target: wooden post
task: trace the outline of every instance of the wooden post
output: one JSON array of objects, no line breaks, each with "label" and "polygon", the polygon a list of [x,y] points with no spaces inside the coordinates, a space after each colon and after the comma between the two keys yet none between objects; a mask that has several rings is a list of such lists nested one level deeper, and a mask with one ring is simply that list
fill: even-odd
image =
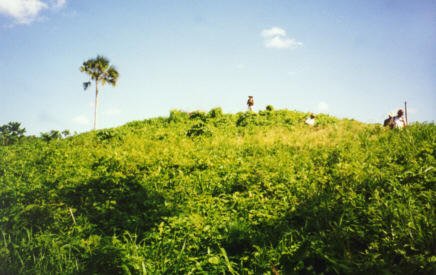
[{"label": "wooden post", "polygon": [[408,120],[407,105],[407,100],[405,103],[405,113],[406,123],[408,126]]}]

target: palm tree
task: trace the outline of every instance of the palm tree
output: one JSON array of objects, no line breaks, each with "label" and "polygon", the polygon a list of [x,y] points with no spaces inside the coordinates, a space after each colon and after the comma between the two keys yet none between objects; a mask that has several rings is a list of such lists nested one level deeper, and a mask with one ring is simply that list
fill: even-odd
[{"label": "palm tree", "polygon": [[[94,131],[96,128],[97,113],[98,99],[98,85],[99,81],[103,85],[107,83],[115,87],[118,79],[119,74],[115,67],[109,64],[109,60],[103,56],[98,55],[96,59],[90,59],[84,62],[80,68],[81,72],[84,72],[90,76],[92,81],[95,81],[96,87],[95,105],[94,124]],[[91,81],[83,82],[84,90],[85,90],[91,85]]]}]

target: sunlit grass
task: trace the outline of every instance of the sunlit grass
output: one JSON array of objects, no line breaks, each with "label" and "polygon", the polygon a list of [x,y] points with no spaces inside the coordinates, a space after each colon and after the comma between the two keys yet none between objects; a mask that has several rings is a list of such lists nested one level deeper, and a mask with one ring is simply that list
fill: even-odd
[{"label": "sunlit grass", "polygon": [[433,270],[436,258],[432,245],[435,235],[435,163],[436,127],[432,124],[417,124],[400,131],[392,131],[377,125],[319,115],[318,125],[311,127],[303,124],[306,113],[279,110],[254,113],[224,114],[217,109],[208,113],[198,112],[191,116],[174,110],[169,117],[133,122],[122,127],[87,133],[61,140],[43,141],[38,139],[11,146],[0,146],[0,274],[218,274],[267,274],[276,270],[282,273],[352,274],[361,273],[426,273]]}]

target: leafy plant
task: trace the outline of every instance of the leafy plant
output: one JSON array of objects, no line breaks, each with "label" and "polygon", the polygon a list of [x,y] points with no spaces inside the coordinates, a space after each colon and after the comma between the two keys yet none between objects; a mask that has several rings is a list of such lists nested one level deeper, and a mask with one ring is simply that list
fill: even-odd
[{"label": "leafy plant", "polygon": [[318,127],[303,127],[307,113],[287,110],[271,110],[223,115],[217,107],[213,112],[199,113],[195,118],[182,111],[171,111],[170,116],[132,122],[117,128],[94,131],[61,139],[59,132],[47,133],[49,139],[57,142],[46,142],[37,138],[0,147],[0,274],[271,274],[431,274],[435,271],[436,193],[436,126],[432,123],[414,124],[401,131],[394,131],[375,125],[318,114]]},{"label": "leafy plant", "polygon": [[98,132],[97,131],[96,137],[97,135],[98,140],[103,141],[107,141],[113,139],[122,140],[123,138],[123,134],[119,131],[111,129],[105,129],[107,130],[102,130]]},{"label": "leafy plant", "polygon": [[211,118],[218,118],[222,116],[223,114],[222,108],[220,107],[216,107],[218,108],[214,108],[210,110],[207,114],[208,117]]},{"label": "leafy plant", "polygon": [[3,146],[10,145],[15,143],[22,139],[24,137],[24,133],[26,132],[25,128],[21,129],[21,123],[15,122],[9,122],[9,123],[0,127],[0,144]]},{"label": "leafy plant", "polygon": [[52,140],[58,140],[62,138],[62,134],[59,131],[53,130],[47,133],[41,133],[41,137],[44,141],[48,142]]},{"label": "leafy plant", "polygon": [[186,134],[188,137],[201,136],[211,136],[213,132],[211,128],[206,124],[202,122],[199,122],[191,127],[186,133]]}]

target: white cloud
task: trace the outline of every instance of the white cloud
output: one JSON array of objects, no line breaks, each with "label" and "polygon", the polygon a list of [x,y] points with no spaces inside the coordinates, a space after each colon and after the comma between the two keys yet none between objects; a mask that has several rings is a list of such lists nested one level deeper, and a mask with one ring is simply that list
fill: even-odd
[{"label": "white cloud", "polygon": [[273,27],[273,28],[265,30],[263,30],[261,34],[262,34],[263,37],[267,37],[282,36],[286,36],[286,34],[285,30],[282,29],[277,27]]},{"label": "white cloud", "polygon": [[76,117],[72,119],[72,123],[73,122],[77,124],[84,125],[89,125],[90,123],[87,117],[83,115],[79,115],[81,116],[76,116]]},{"label": "white cloud", "polygon": [[269,38],[265,40],[265,45],[267,48],[271,48],[284,49],[291,48],[293,49],[303,45],[302,43],[297,41],[294,39],[283,38],[278,36],[274,36],[276,37]]},{"label": "white cloud", "polygon": [[318,105],[318,109],[321,111],[327,111],[329,108],[328,104],[324,102],[320,102]]},{"label": "white cloud", "polygon": [[303,43],[291,38],[287,38],[286,35],[286,31],[283,29],[276,27],[272,27],[274,28],[263,30],[261,33],[264,38],[265,38],[264,43],[264,45],[268,48],[287,49],[289,48],[294,49],[298,47],[303,46]]},{"label": "white cloud", "polygon": [[0,14],[6,15],[15,19],[16,23],[21,24],[29,24],[33,22],[39,18],[39,15],[43,10],[48,9],[58,10],[62,8],[66,4],[66,0],[51,0],[47,1],[37,0],[0,0]]}]

